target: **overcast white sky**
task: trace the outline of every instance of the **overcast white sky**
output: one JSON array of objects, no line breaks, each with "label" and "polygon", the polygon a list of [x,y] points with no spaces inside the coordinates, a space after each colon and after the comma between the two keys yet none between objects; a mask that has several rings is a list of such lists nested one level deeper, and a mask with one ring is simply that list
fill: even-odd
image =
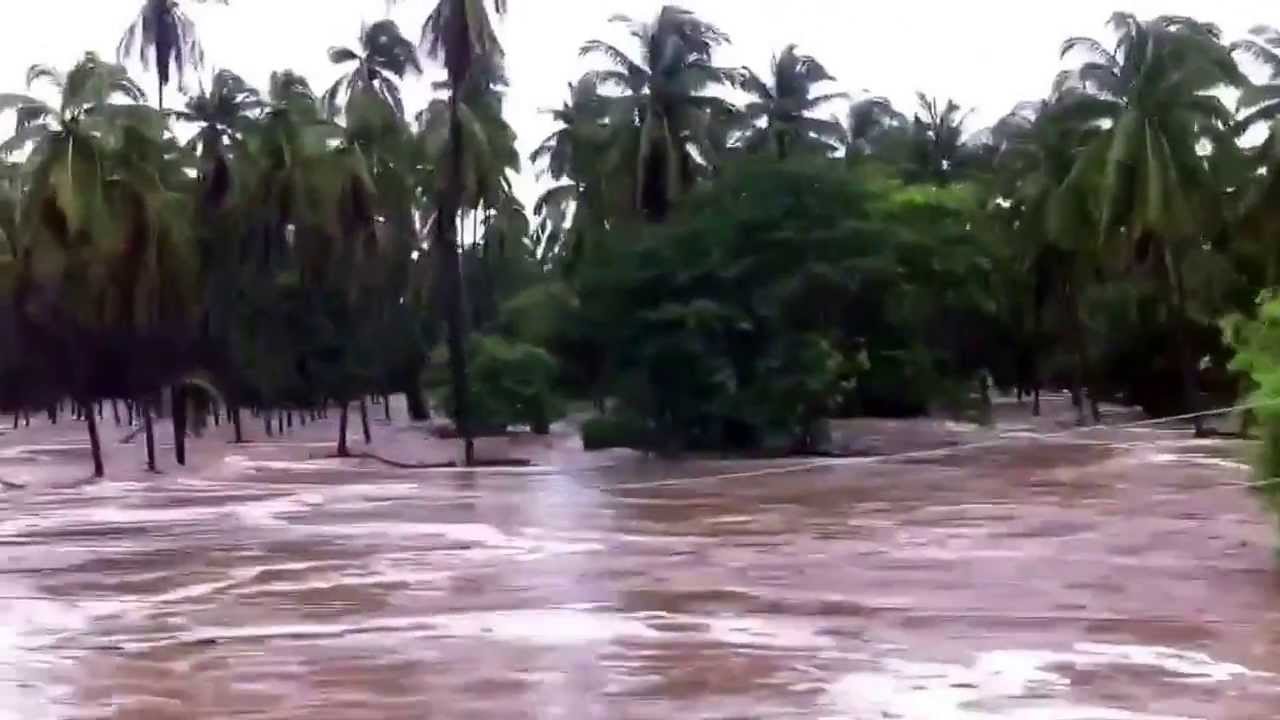
[{"label": "overcast white sky", "polygon": [[[1143,17],[1179,13],[1218,23],[1231,40],[1258,23],[1280,25],[1280,4],[1272,0],[904,0],[881,2],[850,0],[682,0],[681,5],[718,24],[734,41],[718,58],[725,65],[750,65],[763,74],[772,55],[789,41],[821,59],[838,78],[837,89],[888,95],[901,110],[914,109],[914,91],[951,97],[975,111],[970,130],[991,124],[1018,101],[1042,97],[1060,65],[1057,53],[1061,41],[1072,34],[1108,38],[1105,22],[1113,10],[1124,9]],[[330,44],[354,45],[361,23],[387,16],[387,0],[231,0],[229,5],[196,6],[188,0],[183,3],[199,24],[210,68],[229,67],[261,87],[273,69],[292,68],[307,75],[319,92],[338,74],[324,55]],[[587,67],[576,53],[583,40],[599,37],[630,47],[620,28],[610,26],[607,19],[617,12],[648,19],[663,4],[655,0],[510,0],[510,13],[501,24],[511,82],[507,109],[526,154],[553,126],[538,110],[560,105],[570,83]],[[0,90],[22,90],[26,68],[36,61],[66,67],[88,49],[112,58],[120,35],[143,0],[0,0],[5,10],[6,39],[0,45]],[[433,0],[401,0],[391,14],[414,40]],[[411,109],[420,108],[428,92],[425,80],[411,80],[405,94]],[[147,88],[155,86],[153,77],[142,77]]]}]

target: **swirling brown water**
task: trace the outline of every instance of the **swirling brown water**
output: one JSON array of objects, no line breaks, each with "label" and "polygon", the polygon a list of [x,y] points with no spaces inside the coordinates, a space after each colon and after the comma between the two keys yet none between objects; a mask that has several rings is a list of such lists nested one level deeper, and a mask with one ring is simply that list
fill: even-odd
[{"label": "swirling brown water", "polygon": [[[852,718],[1069,720],[1179,718],[1275,718],[1279,712],[1280,598],[1270,525],[1237,482],[1246,476],[1217,444],[1194,444],[1162,433],[1114,433],[1098,444],[1026,440],[934,461],[847,467],[747,480],[661,485],[651,480],[722,472],[724,463],[669,465],[632,458],[595,470],[420,472],[392,470],[363,461],[305,460],[305,449],[260,445],[228,449],[217,439],[198,444],[196,469],[155,476],[126,472],[134,457],[112,456],[113,478],[93,484],[54,481],[84,467],[84,450],[70,428],[17,432],[0,442],[0,477],[31,485],[0,494],[0,718],[297,718],[345,720],[412,718]],[[581,467],[580,455],[553,447],[548,460]]]}]

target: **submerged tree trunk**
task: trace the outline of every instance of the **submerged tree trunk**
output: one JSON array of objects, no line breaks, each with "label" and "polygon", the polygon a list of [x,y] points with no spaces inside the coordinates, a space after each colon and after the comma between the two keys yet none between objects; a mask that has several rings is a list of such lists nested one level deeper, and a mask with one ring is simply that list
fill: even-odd
[{"label": "submerged tree trunk", "polygon": [[337,454],[340,457],[349,457],[349,453],[347,440],[348,420],[348,409],[349,403],[341,403],[339,419]]},{"label": "submerged tree trunk", "polygon": [[362,397],[359,404],[360,414],[364,441],[366,445],[370,445],[372,441],[366,397]]},{"label": "submerged tree trunk", "polygon": [[93,414],[90,412],[87,423],[95,478],[101,478],[105,476],[105,471],[97,421]]},{"label": "submerged tree trunk", "polygon": [[171,417],[174,439],[175,460],[181,467],[186,465],[187,406],[187,394],[185,389],[181,384],[176,384],[171,389]]},{"label": "submerged tree trunk", "polygon": [[[1086,402],[1091,402],[1093,393],[1089,391],[1090,374],[1089,370],[1087,345],[1081,300],[1078,286],[1073,279],[1068,291],[1068,306],[1071,342],[1076,361],[1073,370],[1073,399],[1076,409],[1076,423],[1079,427],[1088,425]],[[1089,400],[1085,399],[1088,392]]]},{"label": "submerged tree trunk", "polygon": [[144,430],[146,450],[147,466],[148,471],[153,472],[157,471],[155,440],[151,409],[146,401],[139,403],[139,411],[142,415]]},{"label": "submerged tree trunk", "polygon": [[421,389],[412,384],[402,390],[406,400],[406,408],[410,420],[416,422],[422,422],[430,419],[430,414],[429,409],[422,395]]},{"label": "submerged tree trunk", "polygon": [[[1167,245],[1164,249],[1164,259],[1166,267],[1166,281],[1170,287],[1173,312],[1174,338],[1182,382],[1186,412],[1195,413],[1200,411],[1200,407],[1196,376],[1197,370],[1191,354],[1188,333],[1189,318],[1187,312],[1183,274],[1180,265],[1175,259]],[[1202,437],[1204,433],[1203,418],[1197,416],[1191,419],[1196,437]]]}]

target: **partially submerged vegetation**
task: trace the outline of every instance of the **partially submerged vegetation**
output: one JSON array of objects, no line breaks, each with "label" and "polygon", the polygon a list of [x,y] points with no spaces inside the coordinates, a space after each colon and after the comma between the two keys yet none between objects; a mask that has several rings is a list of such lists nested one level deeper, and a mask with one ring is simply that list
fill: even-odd
[{"label": "partially submerged vegetation", "polygon": [[[1021,103],[991,128],[975,130],[958,102],[921,96],[910,118],[879,96],[847,96],[819,60],[785,43],[765,73],[716,64],[727,38],[712,22],[667,6],[648,23],[623,19],[635,47],[592,41],[580,48],[589,68],[554,115],[559,127],[533,151],[528,163],[551,182],[529,212],[511,188],[522,161],[503,111],[504,55],[493,27],[505,1],[440,0],[426,11],[420,47],[389,20],[364,27],[356,45],[329,51],[341,77],[323,93],[286,69],[259,90],[225,69],[177,108],[163,105],[171,79],[203,70],[196,29],[176,3],[148,0],[118,59],[140,57],[157,72],[156,107],[125,67],[90,54],[68,71],[33,66],[28,80],[59,94],[52,105],[21,93],[0,96],[16,125],[0,169],[0,336],[0,406],[17,411],[126,399],[148,429],[156,409],[168,405],[180,453],[190,414],[225,403],[237,429],[241,409],[309,411],[337,404],[342,420],[367,397],[403,394],[415,419],[425,419],[431,397],[452,418],[472,460],[470,437],[519,425],[543,433],[576,401],[598,409],[583,431],[588,447],[807,453],[823,446],[823,420],[833,416],[904,416],[982,408],[997,387],[1037,400],[1041,388],[1071,388],[1081,424],[1097,420],[1097,402],[1115,398],[1163,415],[1235,398],[1244,373],[1269,397],[1268,302],[1258,323],[1235,322],[1238,361],[1217,326],[1225,315],[1252,316],[1259,292],[1280,284],[1277,205],[1280,33],[1261,27],[1249,38],[1223,38],[1215,26],[1183,17],[1112,17],[1113,41],[1069,38],[1046,98]],[[429,61],[441,63],[448,77],[425,109],[406,109],[400,91]],[[1264,432],[1280,438],[1280,414],[1259,412]]]}]

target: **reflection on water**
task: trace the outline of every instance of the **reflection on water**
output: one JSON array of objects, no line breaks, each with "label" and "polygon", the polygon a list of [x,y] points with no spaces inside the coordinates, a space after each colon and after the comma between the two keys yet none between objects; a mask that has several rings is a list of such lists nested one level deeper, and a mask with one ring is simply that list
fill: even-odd
[{"label": "reflection on water", "polygon": [[[1237,486],[1243,471],[1198,448],[1146,444],[1129,433],[1118,444],[1052,445],[1041,441],[927,462],[836,467],[782,476],[667,485],[651,481],[707,473],[697,464],[680,468],[638,461],[595,472],[415,473],[331,461],[296,461],[259,445],[189,476],[159,476],[0,494],[0,718],[128,717],[133,718],[538,718],[807,717],[924,720],[1135,720],[1263,717],[1280,703],[1280,601],[1268,547],[1270,530]],[[0,452],[3,468],[30,468],[29,456],[52,457],[66,448],[36,446]]]}]

